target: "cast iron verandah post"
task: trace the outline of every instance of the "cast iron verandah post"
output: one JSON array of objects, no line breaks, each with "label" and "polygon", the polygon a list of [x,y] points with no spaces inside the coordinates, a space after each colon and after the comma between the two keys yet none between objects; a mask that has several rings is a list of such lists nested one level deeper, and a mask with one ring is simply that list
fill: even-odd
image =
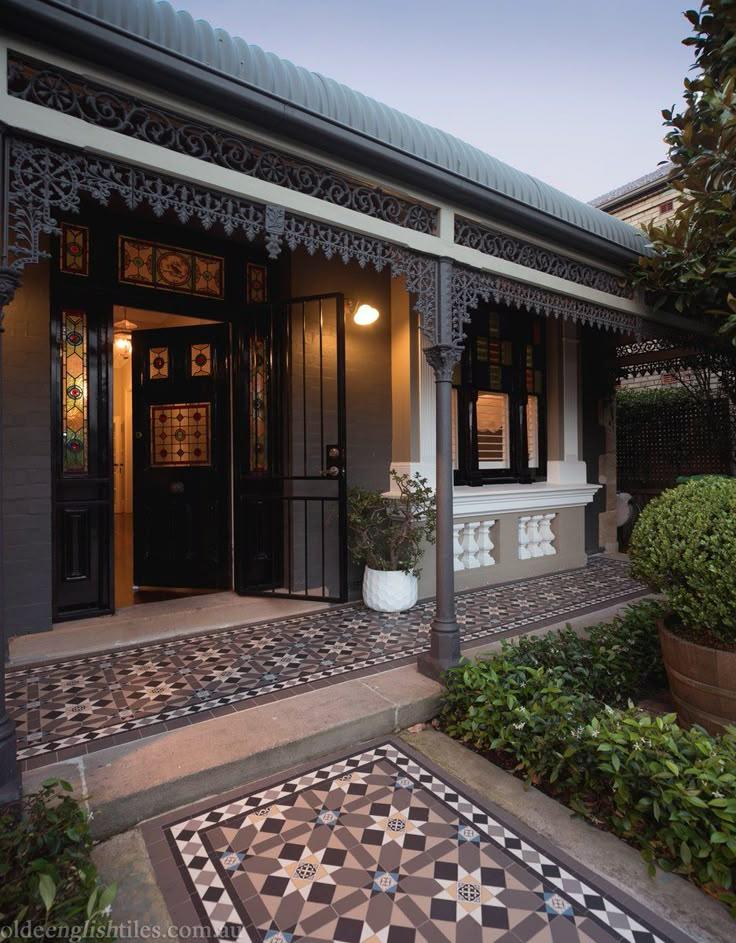
[{"label": "cast iron verandah post", "polygon": [[436,411],[436,489],[437,511],[436,546],[436,610],[430,633],[430,650],[418,656],[418,671],[438,681],[446,669],[458,663],[460,655],[460,632],[456,617],[454,587],[453,522],[453,471],[451,422],[453,369],[461,357],[462,349],[453,327],[452,294],[452,260],[443,258],[438,261],[438,290],[432,344],[424,350],[425,356],[435,375]]},{"label": "cast iron verandah post", "polygon": [[[14,802],[20,798],[21,786],[21,778],[16,756],[16,743],[15,724],[7,712],[5,698],[5,671],[7,644],[5,619],[3,549],[0,544],[0,806],[6,803]],[[19,273],[4,265],[0,265],[0,390],[2,390],[2,346],[4,309],[12,299],[21,281]],[[4,534],[3,517],[2,462],[0,460],[0,535]],[[0,436],[2,433],[2,396],[0,392]]]}]

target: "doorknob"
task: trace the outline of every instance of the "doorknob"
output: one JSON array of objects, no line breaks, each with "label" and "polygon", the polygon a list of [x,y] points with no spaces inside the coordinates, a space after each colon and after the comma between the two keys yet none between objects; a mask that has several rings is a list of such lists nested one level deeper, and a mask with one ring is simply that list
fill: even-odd
[{"label": "doorknob", "polygon": [[337,478],[340,474],[340,470],[337,466],[333,465],[321,471],[321,477]]},{"label": "doorknob", "polygon": [[138,440],[142,439],[143,438],[143,434],[141,431],[137,431],[135,434],[135,438]]}]

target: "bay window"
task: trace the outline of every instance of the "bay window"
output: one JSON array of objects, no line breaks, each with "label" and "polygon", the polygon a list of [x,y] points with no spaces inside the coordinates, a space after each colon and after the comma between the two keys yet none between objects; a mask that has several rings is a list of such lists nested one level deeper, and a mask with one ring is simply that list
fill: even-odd
[{"label": "bay window", "polygon": [[467,338],[463,357],[453,376],[453,455],[456,484],[478,485],[494,482],[532,482],[545,476],[545,359],[544,325],[541,319],[521,312],[489,307],[474,312],[471,324],[466,327]]}]

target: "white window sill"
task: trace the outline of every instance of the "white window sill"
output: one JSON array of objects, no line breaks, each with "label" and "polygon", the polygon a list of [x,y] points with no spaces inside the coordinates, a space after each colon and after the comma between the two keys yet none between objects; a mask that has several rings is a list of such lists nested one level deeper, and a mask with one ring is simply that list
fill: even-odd
[{"label": "white window sill", "polygon": [[453,494],[454,515],[463,517],[473,515],[550,510],[569,507],[583,506],[592,502],[597,491],[602,487],[598,484],[563,484],[542,482],[525,485],[516,483],[508,484],[488,484],[481,487],[459,486],[454,487]]}]

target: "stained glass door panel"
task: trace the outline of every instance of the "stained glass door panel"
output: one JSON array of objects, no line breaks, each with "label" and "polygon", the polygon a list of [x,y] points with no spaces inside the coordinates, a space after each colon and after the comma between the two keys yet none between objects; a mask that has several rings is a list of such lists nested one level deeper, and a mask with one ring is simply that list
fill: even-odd
[{"label": "stained glass door panel", "polygon": [[228,368],[229,326],[208,324],[200,326],[133,332],[134,497],[134,580],[137,586],[185,588],[227,588],[231,587],[230,537],[230,437]]}]

